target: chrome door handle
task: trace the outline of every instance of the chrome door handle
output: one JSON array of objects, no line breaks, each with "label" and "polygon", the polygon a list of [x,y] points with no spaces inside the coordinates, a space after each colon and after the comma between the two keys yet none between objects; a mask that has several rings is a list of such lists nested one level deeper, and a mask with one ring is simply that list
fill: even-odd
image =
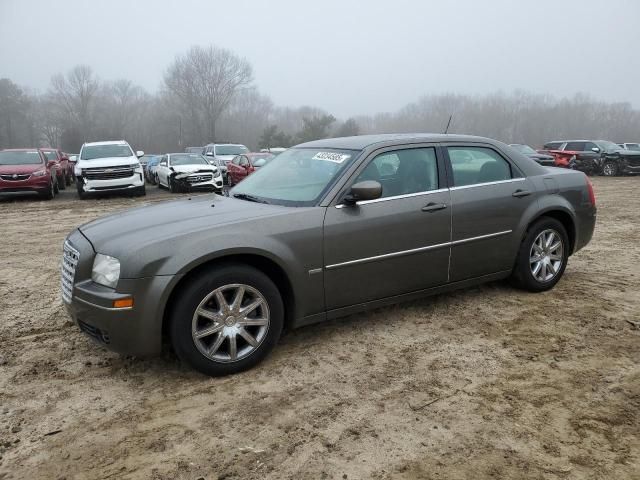
[{"label": "chrome door handle", "polygon": [[527,190],[522,190],[518,189],[511,195],[514,197],[522,197],[527,196],[532,194],[532,192]]},{"label": "chrome door handle", "polygon": [[424,212],[431,212],[444,209],[447,208],[447,205],[443,203],[430,203],[420,209]]}]

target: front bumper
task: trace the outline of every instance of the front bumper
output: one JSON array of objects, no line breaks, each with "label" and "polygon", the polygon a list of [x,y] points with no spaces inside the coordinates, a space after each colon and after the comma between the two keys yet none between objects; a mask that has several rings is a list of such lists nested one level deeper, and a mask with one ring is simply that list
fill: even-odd
[{"label": "front bumper", "polygon": [[126,190],[143,187],[145,183],[143,174],[140,172],[135,172],[132,176],[128,177],[108,180],[89,180],[85,177],[81,176],[77,177],[78,182],[83,186],[83,190],[87,193],[94,193],[111,191]]},{"label": "front bumper", "polygon": [[[89,241],[77,230],[68,235],[67,242],[77,251],[78,259],[74,274],[72,292],[70,301],[63,300],[66,310],[79,328],[97,343],[111,350],[119,353],[140,356],[156,355],[161,351],[162,339],[162,324],[166,302],[172,286],[179,280],[180,276],[157,276],[135,279],[120,279],[115,290],[95,283],[91,279],[91,273],[95,252]],[[134,303],[132,308],[113,308],[113,301],[133,296]]]},{"label": "front bumper", "polygon": [[45,193],[49,191],[50,179],[48,176],[36,177],[32,176],[26,180],[8,181],[0,179],[0,195],[11,194]]}]

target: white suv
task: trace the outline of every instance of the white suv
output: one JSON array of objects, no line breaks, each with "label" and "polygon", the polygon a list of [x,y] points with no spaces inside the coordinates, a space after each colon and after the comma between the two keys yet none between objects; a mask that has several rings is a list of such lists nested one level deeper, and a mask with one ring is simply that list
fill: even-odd
[{"label": "white suv", "polygon": [[78,194],[82,199],[86,194],[113,191],[125,191],[139,195],[145,195],[145,183],[143,171],[139,158],[145,154],[141,151],[134,153],[126,140],[115,141],[95,142],[83,144],[80,153],[77,157],[74,172],[77,180],[76,182]]}]

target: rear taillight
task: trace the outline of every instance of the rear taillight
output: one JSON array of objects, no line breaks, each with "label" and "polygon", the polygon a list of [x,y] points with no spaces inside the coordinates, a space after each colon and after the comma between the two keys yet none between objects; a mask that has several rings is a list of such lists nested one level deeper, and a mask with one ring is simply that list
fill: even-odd
[{"label": "rear taillight", "polygon": [[594,192],[593,185],[590,179],[585,174],[585,176],[587,183],[589,198],[591,205],[595,207],[596,205],[596,201]]}]

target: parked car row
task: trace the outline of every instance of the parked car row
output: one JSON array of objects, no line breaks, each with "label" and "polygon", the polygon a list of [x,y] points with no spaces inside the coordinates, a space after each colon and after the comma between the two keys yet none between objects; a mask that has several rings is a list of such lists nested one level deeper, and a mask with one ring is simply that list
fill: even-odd
[{"label": "parked car row", "polygon": [[606,176],[611,176],[640,173],[640,143],[622,143],[618,144],[604,140],[561,140],[545,143],[542,149],[536,151],[528,145],[516,144],[511,144],[512,147],[543,165],[575,169],[591,175],[600,174]]}]

